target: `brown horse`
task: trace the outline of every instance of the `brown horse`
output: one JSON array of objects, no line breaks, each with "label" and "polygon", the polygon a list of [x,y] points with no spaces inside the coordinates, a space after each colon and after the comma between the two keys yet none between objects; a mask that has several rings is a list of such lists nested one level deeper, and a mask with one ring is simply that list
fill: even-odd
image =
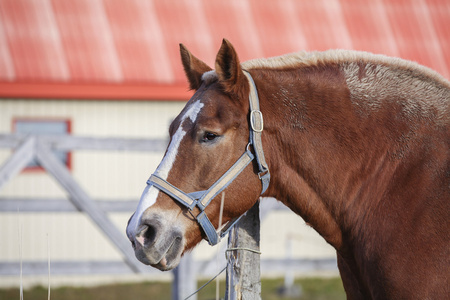
[{"label": "brown horse", "polygon": [[[278,199],[299,215],[336,249],[340,273],[349,299],[443,299],[449,296],[450,246],[450,83],[438,74],[416,63],[360,52],[339,50],[322,52],[300,53],[240,63],[236,52],[230,43],[224,40],[217,56],[214,70],[191,54],[184,46],[180,46],[183,65],[191,88],[197,91],[169,128],[171,140],[164,158],[144,191],[137,209],[128,224],[127,232],[139,261],[166,271],[177,266],[182,255],[205,238],[215,245],[220,205],[220,191],[227,188],[222,220],[230,221],[246,212],[259,199],[264,183],[260,178],[270,171],[270,184],[263,194]],[[249,96],[256,85],[263,122],[257,108],[250,107]],[[252,141],[255,134],[260,134],[262,146]],[[224,177],[233,180],[222,183]]]}]

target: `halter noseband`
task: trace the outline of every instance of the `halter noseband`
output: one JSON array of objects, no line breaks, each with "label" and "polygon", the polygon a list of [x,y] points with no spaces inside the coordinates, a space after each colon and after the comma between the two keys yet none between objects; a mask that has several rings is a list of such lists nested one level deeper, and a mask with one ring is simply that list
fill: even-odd
[{"label": "halter noseband", "polygon": [[[268,167],[264,157],[261,138],[261,134],[263,130],[263,119],[261,111],[259,109],[259,99],[255,84],[249,72],[244,70],[244,74],[248,78],[250,85],[249,104],[250,102],[250,133],[249,142],[244,153],[225,174],[220,177],[208,190],[186,193],[171,184],[157,175],[152,174],[147,182],[147,184],[155,187],[168,195],[192,211],[196,205],[201,211],[196,217],[199,224],[202,228],[210,245],[216,245],[240,219],[243,215],[231,221],[218,233],[206,215],[205,209],[213,199],[229,185],[245,168],[256,157],[259,170],[258,176],[262,183],[262,194],[267,190],[270,180],[270,175]],[[250,149],[251,144],[255,152],[254,156]]]}]

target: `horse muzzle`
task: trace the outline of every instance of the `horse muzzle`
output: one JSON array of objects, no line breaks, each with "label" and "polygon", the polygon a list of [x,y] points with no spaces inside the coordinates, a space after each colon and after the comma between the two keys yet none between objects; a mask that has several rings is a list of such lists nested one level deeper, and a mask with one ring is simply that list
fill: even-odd
[{"label": "horse muzzle", "polygon": [[142,220],[134,235],[129,236],[129,238],[132,243],[135,253],[136,258],[143,263],[154,267],[163,271],[174,269],[179,264],[184,248],[184,240],[183,235],[180,230],[166,226],[164,224],[158,216],[150,218],[146,218]]}]

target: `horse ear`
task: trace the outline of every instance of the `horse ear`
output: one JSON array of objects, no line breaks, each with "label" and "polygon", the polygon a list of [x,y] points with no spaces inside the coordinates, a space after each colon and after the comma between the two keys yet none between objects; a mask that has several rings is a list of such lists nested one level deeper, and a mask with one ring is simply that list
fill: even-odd
[{"label": "horse ear", "polygon": [[238,56],[234,48],[228,40],[224,39],[223,40],[221,47],[216,57],[215,68],[219,81],[223,88],[226,93],[230,93],[235,95],[239,98],[246,93],[244,88],[247,83],[247,79],[246,79],[241,67]]},{"label": "horse ear", "polygon": [[184,69],[186,75],[190,85],[190,89],[196,90],[200,87],[202,80],[202,76],[204,73],[213,70],[208,65],[191,54],[189,50],[182,44],[180,44],[180,53],[182,62]]}]

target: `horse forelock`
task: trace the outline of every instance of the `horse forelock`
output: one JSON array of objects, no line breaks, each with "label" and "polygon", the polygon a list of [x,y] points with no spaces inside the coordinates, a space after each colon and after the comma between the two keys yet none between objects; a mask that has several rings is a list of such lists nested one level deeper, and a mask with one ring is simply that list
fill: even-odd
[{"label": "horse forelock", "polygon": [[212,71],[205,72],[202,76],[202,80],[205,84],[206,85],[210,85],[212,83],[217,81],[218,80],[218,76],[215,70],[210,70]]}]

